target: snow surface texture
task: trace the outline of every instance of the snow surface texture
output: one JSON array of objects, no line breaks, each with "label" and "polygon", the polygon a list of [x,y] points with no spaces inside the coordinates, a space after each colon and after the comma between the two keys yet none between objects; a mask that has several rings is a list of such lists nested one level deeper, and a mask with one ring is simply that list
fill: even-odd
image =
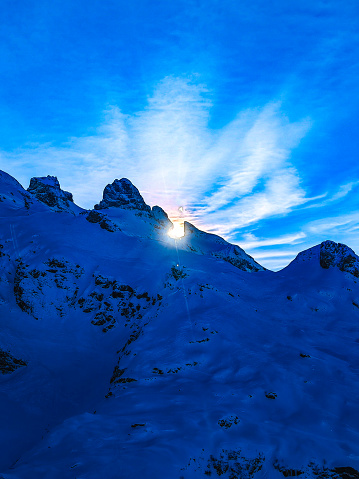
[{"label": "snow surface texture", "polygon": [[[359,283],[359,258],[348,246],[327,241],[302,253],[284,270],[274,273],[263,268],[238,247],[187,224],[183,239],[169,238],[167,217],[154,208],[150,210],[122,204],[91,211],[46,204],[40,196],[26,192],[17,181],[0,171],[0,477],[7,479],[115,479],[280,478],[299,475],[303,478],[359,478]],[[59,188],[54,180],[49,188]]]}]

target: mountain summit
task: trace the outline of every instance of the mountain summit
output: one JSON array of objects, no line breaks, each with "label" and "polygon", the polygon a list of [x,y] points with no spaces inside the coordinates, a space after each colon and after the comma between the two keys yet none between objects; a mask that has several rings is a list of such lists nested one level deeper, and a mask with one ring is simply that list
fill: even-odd
[{"label": "mountain summit", "polygon": [[324,269],[329,269],[336,268],[343,272],[349,273],[358,278],[359,276],[359,258],[352,249],[345,245],[330,240],[326,240],[320,244],[299,253],[287,268],[292,268],[301,265],[307,269],[308,265],[319,266]]},{"label": "mountain summit", "polygon": [[73,196],[70,192],[65,191],[60,188],[60,184],[56,176],[47,176],[45,177],[35,177],[31,178],[29,187],[28,187],[27,191],[36,197],[39,201],[56,210],[61,211],[70,211],[74,209]]},{"label": "mountain summit", "polygon": [[150,213],[151,207],[146,204],[139,191],[127,178],[123,178],[119,180],[115,179],[113,183],[106,186],[103,193],[103,199],[93,207],[96,209],[105,209],[113,207],[138,210]]}]

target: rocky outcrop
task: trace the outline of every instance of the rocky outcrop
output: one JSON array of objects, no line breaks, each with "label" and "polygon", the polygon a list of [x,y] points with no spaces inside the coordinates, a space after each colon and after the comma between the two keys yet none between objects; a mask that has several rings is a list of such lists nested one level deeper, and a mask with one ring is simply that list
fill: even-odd
[{"label": "rocky outcrop", "polygon": [[84,214],[87,221],[91,223],[98,223],[101,228],[106,230],[110,232],[121,231],[120,228],[116,225],[108,218],[103,214],[97,211],[93,210],[89,211],[91,212],[85,212]]},{"label": "rocky outcrop", "polygon": [[287,268],[292,268],[304,263],[309,263],[318,264],[324,269],[337,268],[341,271],[349,273],[356,277],[359,277],[359,258],[351,248],[343,244],[328,240],[326,240],[320,244],[299,253],[297,256]]},{"label": "rocky outcrop", "polygon": [[87,216],[88,221],[98,223],[103,227],[103,222],[96,214],[102,214],[97,210],[105,210],[111,208],[120,208],[120,209],[133,211],[136,216],[141,217],[146,221],[150,219],[154,228],[158,230],[167,231],[174,226],[168,217],[167,213],[159,206],[155,206],[152,208],[146,204],[138,189],[126,178],[119,179],[121,180],[116,179],[113,183],[106,186],[103,193],[103,198],[99,203],[94,206],[94,210]]},{"label": "rocky outcrop", "polygon": [[52,317],[55,318],[62,317],[67,313],[69,308],[73,308],[77,301],[78,292],[79,288],[78,283],[85,270],[78,265],[72,264],[61,258],[55,258],[53,257],[40,264],[35,268],[18,260],[14,278],[14,285],[13,289],[16,303],[20,310],[38,320]]},{"label": "rocky outcrop", "polygon": [[21,367],[23,367],[27,365],[26,361],[19,359],[18,359],[13,356],[8,352],[0,349],[0,373],[3,374],[9,374],[13,372],[17,369]]},{"label": "rocky outcrop", "polygon": [[240,450],[227,450],[223,449],[217,456],[211,455],[210,454],[204,474],[208,476],[222,476],[232,479],[251,479],[262,469],[265,457],[261,454],[254,458],[248,458],[243,455]]},{"label": "rocky outcrop", "polygon": [[103,193],[103,199],[93,207],[97,210],[114,207],[133,210],[137,210],[151,214],[151,208],[146,204],[137,188],[126,178],[119,179],[115,179],[113,183],[106,186]]},{"label": "rocky outcrop", "polygon": [[32,194],[40,201],[50,207],[56,210],[61,211],[67,211],[73,202],[73,197],[71,193],[64,191],[60,188],[60,184],[57,178],[58,177],[48,176],[46,177],[37,177],[31,178],[29,187],[27,191]]},{"label": "rocky outcrop", "polygon": [[320,248],[320,266],[325,269],[329,269],[331,267],[336,267],[343,271],[348,272],[352,274],[357,277],[359,277],[359,258],[352,249],[345,245],[340,243],[336,243],[332,241],[328,240],[321,243]]},{"label": "rocky outcrop", "polygon": [[359,471],[358,471],[351,467],[337,467],[332,471],[335,473],[342,479],[359,479]]}]

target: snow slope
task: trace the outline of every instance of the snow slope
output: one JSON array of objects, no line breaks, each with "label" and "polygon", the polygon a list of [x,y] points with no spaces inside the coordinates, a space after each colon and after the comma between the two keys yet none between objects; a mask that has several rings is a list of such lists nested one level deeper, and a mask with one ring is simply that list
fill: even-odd
[{"label": "snow slope", "polygon": [[[299,475],[303,478],[359,477],[359,379],[359,313],[358,256],[348,247],[328,241],[302,253],[284,270],[274,273],[263,268],[238,247],[187,225],[185,237],[178,241],[167,236],[169,226],[161,212],[112,204],[89,212],[50,206],[26,191],[11,176],[0,173],[0,476],[7,479],[76,478],[136,479],[259,478],[277,478]],[[235,264],[227,259],[239,258]]]},{"label": "snow slope", "polygon": [[179,241],[179,246],[184,249],[200,254],[209,255],[227,262],[245,271],[251,272],[264,271],[265,269],[243,250],[238,245],[234,245],[229,243],[219,236],[202,231],[198,229],[190,223],[185,221],[184,224],[184,236]]}]

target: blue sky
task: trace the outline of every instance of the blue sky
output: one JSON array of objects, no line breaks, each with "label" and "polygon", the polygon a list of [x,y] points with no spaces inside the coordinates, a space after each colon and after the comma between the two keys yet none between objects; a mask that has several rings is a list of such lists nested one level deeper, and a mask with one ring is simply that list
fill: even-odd
[{"label": "blue sky", "polygon": [[184,217],[199,227],[215,232],[240,245],[265,266],[276,269],[285,265],[301,250],[328,238],[345,243],[359,251],[359,186],[358,163],[359,52],[358,39],[359,2],[355,1],[252,1],[176,0],[86,1],[2,0],[0,8],[0,168],[12,174],[27,188],[31,176],[57,175],[63,188],[72,191],[79,206],[90,207],[100,199],[104,186],[116,178],[127,177],[141,190],[148,204],[161,204],[173,217],[178,214],[178,206],[184,206]]}]

